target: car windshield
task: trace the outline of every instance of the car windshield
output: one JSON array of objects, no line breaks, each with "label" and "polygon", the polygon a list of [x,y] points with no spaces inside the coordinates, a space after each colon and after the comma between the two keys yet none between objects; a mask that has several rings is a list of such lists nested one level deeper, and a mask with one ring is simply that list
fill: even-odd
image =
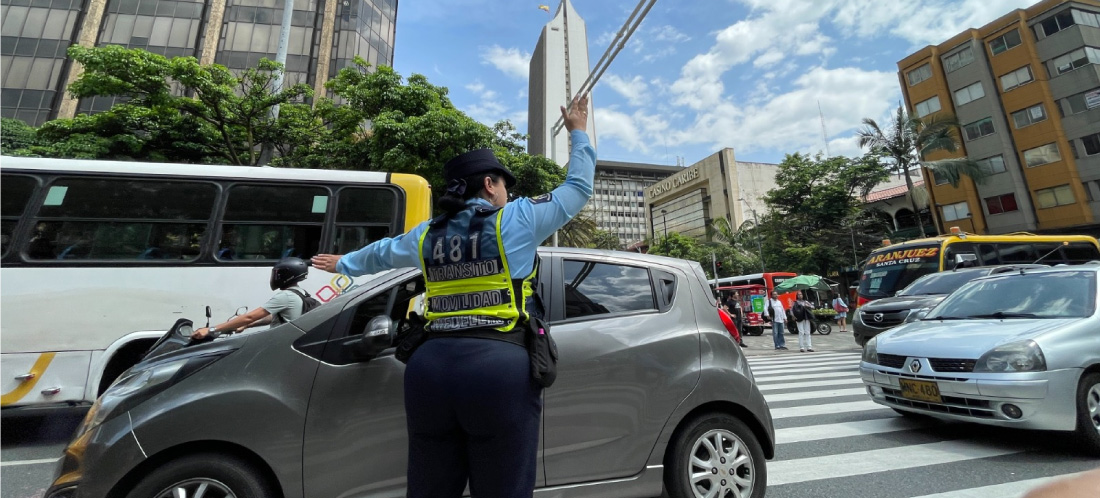
[{"label": "car windshield", "polygon": [[985,272],[975,271],[964,271],[962,272],[944,272],[927,275],[918,279],[897,294],[901,296],[936,295],[949,294],[963,285],[968,282],[983,275]]},{"label": "car windshield", "polygon": [[1077,271],[1025,274],[1014,273],[994,278],[976,280],[965,285],[947,298],[928,315],[925,319],[982,318],[1077,318],[1091,316],[1095,308],[1097,286],[1095,272]]},{"label": "car windshield", "polygon": [[899,290],[904,288],[918,278],[928,274],[939,271],[939,246],[932,245],[911,247],[873,253],[866,264],[858,288],[859,295],[869,298],[879,298],[893,296]]}]

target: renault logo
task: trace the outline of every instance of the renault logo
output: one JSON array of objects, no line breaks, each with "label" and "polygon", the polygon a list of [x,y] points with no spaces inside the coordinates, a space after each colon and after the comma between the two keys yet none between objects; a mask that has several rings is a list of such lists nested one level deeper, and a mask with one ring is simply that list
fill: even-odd
[{"label": "renault logo", "polygon": [[884,317],[883,313],[875,313],[873,316],[873,320],[876,322],[882,322],[882,321]]},{"label": "renault logo", "polygon": [[909,364],[911,372],[916,373],[920,371],[921,369],[921,363],[917,360],[911,360],[913,361]]}]

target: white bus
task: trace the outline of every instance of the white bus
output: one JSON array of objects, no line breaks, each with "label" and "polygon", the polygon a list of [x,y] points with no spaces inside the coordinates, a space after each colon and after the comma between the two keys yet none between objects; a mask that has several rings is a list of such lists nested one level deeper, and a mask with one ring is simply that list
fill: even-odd
[{"label": "white bus", "polygon": [[[206,306],[213,308],[212,324],[224,321],[241,308],[249,309],[263,304],[272,293],[267,282],[272,264],[285,256],[308,258],[319,252],[344,253],[386,236],[400,233],[431,217],[431,197],[427,182],[419,176],[376,172],[71,160],[5,157],[0,158],[0,282],[0,368],[3,409],[90,403],[180,317],[204,324]],[[350,277],[312,270],[302,287],[324,302],[356,285]]]}]

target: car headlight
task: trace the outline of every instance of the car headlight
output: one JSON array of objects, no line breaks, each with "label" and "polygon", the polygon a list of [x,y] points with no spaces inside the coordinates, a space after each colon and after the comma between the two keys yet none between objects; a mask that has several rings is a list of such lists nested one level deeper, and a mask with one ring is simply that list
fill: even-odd
[{"label": "car headlight", "polygon": [[986,353],[977,361],[973,372],[1033,372],[1046,370],[1045,358],[1039,346],[1033,340],[1027,340],[1001,345]]},{"label": "car headlight", "polygon": [[127,371],[106,390],[91,407],[76,434],[78,437],[116,415],[134,407],[233,351],[226,350],[203,355],[150,364],[140,369]]},{"label": "car headlight", "polygon": [[908,323],[923,319],[932,308],[923,308],[911,310],[904,321],[906,323]]},{"label": "car headlight", "polygon": [[873,337],[864,344],[862,360],[872,364],[878,364],[877,351],[877,337]]}]

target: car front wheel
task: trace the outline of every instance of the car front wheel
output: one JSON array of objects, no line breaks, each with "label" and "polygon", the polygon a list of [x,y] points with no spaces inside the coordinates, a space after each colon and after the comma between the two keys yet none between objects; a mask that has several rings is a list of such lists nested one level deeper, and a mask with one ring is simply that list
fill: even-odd
[{"label": "car front wheel", "polygon": [[697,418],[684,427],[672,443],[672,451],[665,470],[665,480],[666,494],[671,498],[701,498],[706,497],[723,498],[744,497],[761,498],[765,495],[767,479],[765,459],[761,445],[750,429],[740,419],[724,414],[711,414]]},{"label": "car front wheel", "polygon": [[277,495],[253,464],[241,459],[224,455],[206,454],[195,454],[170,461],[146,475],[126,497],[131,498],[164,498],[189,497],[220,498],[263,498]]},{"label": "car front wheel", "polygon": [[1079,439],[1084,442],[1083,448],[1089,453],[1095,455],[1100,455],[1100,373],[1091,373],[1082,377],[1077,391],[1077,425],[1076,432]]}]

